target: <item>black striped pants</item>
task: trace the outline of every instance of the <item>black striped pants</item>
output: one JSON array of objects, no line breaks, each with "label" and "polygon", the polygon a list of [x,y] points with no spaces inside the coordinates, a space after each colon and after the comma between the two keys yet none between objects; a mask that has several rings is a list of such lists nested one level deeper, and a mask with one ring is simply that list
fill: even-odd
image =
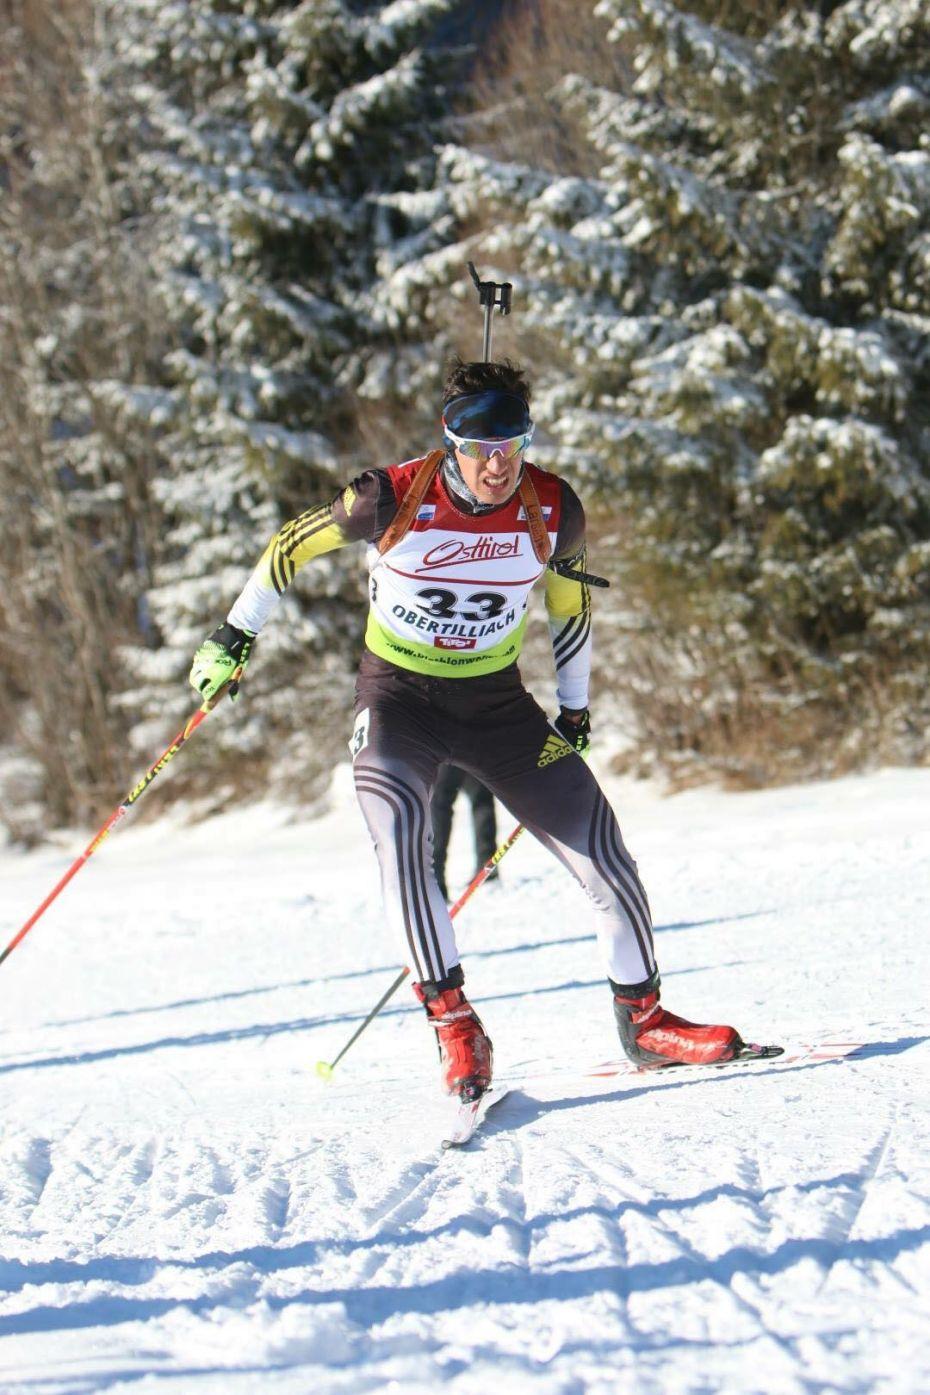
[{"label": "black striped pants", "polygon": [[479,777],[517,819],[563,862],[588,894],[607,976],[619,985],[639,985],[656,969],[648,900],[611,808],[586,763],[570,750],[550,725],[544,712],[523,687],[516,664],[495,674],[464,679],[432,678],[399,668],[365,651],[356,685],[356,721],[352,744],[356,790],[378,857],[388,922],[403,938],[407,962],[419,982],[442,982],[459,962],[453,927],[433,873],[430,795],[440,764],[451,763]]}]

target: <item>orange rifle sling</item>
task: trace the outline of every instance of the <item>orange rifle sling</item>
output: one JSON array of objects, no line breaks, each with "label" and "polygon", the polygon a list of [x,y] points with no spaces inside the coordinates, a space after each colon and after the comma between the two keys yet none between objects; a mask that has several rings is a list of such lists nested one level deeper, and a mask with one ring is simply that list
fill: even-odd
[{"label": "orange rifle sling", "polygon": [[402,501],[394,518],[387,528],[377,544],[378,550],[382,555],[402,540],[410,529],[416,513],[435,476],[444,457],[444,451],[436,449],[428,454],[414,476],[410,486]]},{"label": "orange rifle sling", "polygon": [[525,513],[530,537],[537,560],[545,567],[551,556],[552,549],[542,510],[535,487],[528,473],[524,470],[518,489]]},{"label": "orange rifle sling", "polygon": [[[444,451],[435,450],[425,457],[399,507],[397,513],[377,544],[378,550],[382,555],[400,542],[409,530],[419,507],[438,471],[444,456]],[[525,470],[517,489],[526,515],[528,529],[534,552],[540,563],[544,565],[549,561],[552,549],[545,521],[535,488]]]}]

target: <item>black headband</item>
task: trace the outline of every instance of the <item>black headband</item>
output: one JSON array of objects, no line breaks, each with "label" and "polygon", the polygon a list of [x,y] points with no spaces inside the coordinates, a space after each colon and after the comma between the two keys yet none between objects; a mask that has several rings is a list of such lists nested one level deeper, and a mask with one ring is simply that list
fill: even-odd
[{"label": "black headband", "polygon": [[448,430],[459,437],[481,440],[489,440],[513,438],[528,431],[532,423],[528,406],[520,397],[495,389],[456,398],[447,404],[443,412],[443,423]]}]

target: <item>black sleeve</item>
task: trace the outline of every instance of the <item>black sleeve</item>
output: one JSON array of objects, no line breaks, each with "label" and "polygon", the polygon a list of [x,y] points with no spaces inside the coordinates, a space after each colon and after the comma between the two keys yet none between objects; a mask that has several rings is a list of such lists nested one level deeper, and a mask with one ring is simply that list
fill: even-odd
[{"label": "black sleeve", "polygon": [[378,541],[396,514],[397,502],[387,471],[382,469],[371,469],[354,478],[336,497],[332,506],[333,519],[339,526],[348,540],[373,543]]},{"label": "black sleeve", "polygon": [[585,537],[585,518],[584,509],[578,497],[572,488],[565,480],[560,478],[561,494],[561,509],[559,526],[553,553],[554,560],[569,561],[578,558],[584,547]]}]

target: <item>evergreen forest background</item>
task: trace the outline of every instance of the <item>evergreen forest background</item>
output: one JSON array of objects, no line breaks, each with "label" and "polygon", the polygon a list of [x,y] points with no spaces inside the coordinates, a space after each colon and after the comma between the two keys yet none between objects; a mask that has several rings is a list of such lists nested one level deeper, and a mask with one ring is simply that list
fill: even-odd
[{"label": "evergreen forest background", "polygon": [[[573,481],[590,509],[590,564],[613,582],[597,599],[595,723],[622,736],[617,761],[632,770],[749,784],[834,773],[878,762],[927,762],[930,748],[930,9],[925,0],[860,0],[814,4],[682,0],[396,0],[388,5],[349,0],[0,0],[0,816],[11,836],[29,841],[46,825],[98,820],[193,710],[186,676],[195,647],[224,615],[274,529],[370,465],[404,460],[436,444],[437,396],[448,355],[478,356],[481,323],[464,263],[514,285],[514,316],[496,323],[495,348],[529,367],[538,427],[534,458]],[[354,548],[307,567],[260,639],[241,702],[192,743],[174,780],[207,806],[259,790],[303,802],[316,797],[345,738],[364,609],[364,561]],[[545,676],[548,646],[540,626],[526,667]]]}]

